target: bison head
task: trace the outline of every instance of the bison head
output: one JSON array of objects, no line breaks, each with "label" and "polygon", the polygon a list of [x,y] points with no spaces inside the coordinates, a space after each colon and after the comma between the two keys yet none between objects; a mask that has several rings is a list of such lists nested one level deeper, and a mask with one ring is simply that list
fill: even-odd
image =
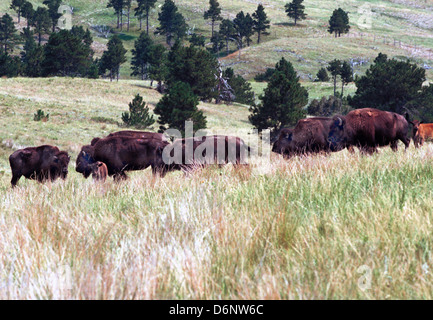
[{"label": "bison head", "polygon": [[93,148],[92,146],[83,146],[77,158],[76,163],[76,171],[83,174],[86,179],[90,176],[92,172],[92,168],[90,166],[91,164],[95,162],[95,161],[92,156]]},{"label": "bison head", "polygon": [[61,151],[52,157],[52,160],[50,166],[50,175],[52,180],[57,179],[55,178],[61,177],[62,179],[66,179],[68,172],[68,166],[70,161],[70,157],[67,152],[63,151]]},{"label": "bison head", "polygon": [[414,137],[419,129],[420,125],[420,124],[424,123],[417,120],[414,120],[410,122],[413,126],[413,135]]},{"label": "bison head", "polygon": [[68,166],[70,161],[70,157],[67,152],[62,151],[57,155],[58,163],[60,167],[60,176],[62,179],[66,179],[68,172]]},{"label": "bison head", "polygon": [[345,129],[346,121],[345,117],[341,116],[336,116],[331,120],[333,120],[332,124],[331,124],[328,136],[328,141],[330,145],[330,147],[332,151],[336,151],[344,149],[346,146]]},{"label": "bison head", "polygon": [[273,145],[272,150],[272,152],[278,153],[283,155],[291,153],[290,152],[290,147],[292,143],[293,137],[293,131],[294,130],[285,128],[281,130],[277,140]]}]

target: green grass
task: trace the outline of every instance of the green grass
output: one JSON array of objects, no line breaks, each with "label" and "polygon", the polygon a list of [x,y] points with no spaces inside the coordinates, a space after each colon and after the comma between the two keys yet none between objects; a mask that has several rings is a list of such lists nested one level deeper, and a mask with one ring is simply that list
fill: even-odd
[{"label": "green grass", "polygon": [[[336,39],[326,31],[329,18],[336,6],[335,1],[320,1],[320,6],[313,0],[305,0],[307,19],[302,21],[295,27],[283,10],[286,1],[274,0],[264,4],[266,13],[271,21],[271,26],[268,36],[264,36],[262,44],[256,44],[256,35],[253,36],[251,46],[242,50],[240,60],[236,52],[221,60],[222,66],[231,66],[238,73],[249,79],[269,67],[273,67],[282,56],[291,61],[303,80],[310,81],[320,68],[335,58],[373,60],[380,52],[387,53],[390,57],[405,56],[416,59],[419,64],[433,65],[433,39],[430,35],[433,13],[431,4],[409,1],[366,1],[350,0],[338,5],[348,12],[351,23],[350,34]],[[67,3],[74,8],[73,22],[87,27],[92,24],[116,26],[116,19],[111,8],[106,8],[106,0],[91,1],[71,0]],[[191,29],[210,38],[210,22],[203,19],[203,12],[208,9],[208,1],[193,2],[184,0],[177,0],[176,3]],[[131,30],[127,32],[125,27],[122,31],[118,30],[128,52],[128,61],[121,69],[121,78],[131,78],[130,61],[135,39],[139,36],[138,23],[135,19],[132,12]],[[253,13],[258,5],[254,2],[237,0],[233,1],[221,0],[222,17],[232,19],[238,11]],[[151,13],[150,22],[150,32],[158,42],[164,43],[164,38],[153,34],[159,23],[157,18],[163,1],[159,1]],[[371,28],[363,29],[357,25],[364,5],[370,5],[372,21]],[[94,33],[96,56],[101,55],[107,40]],[[0,13],[7,12],[16,16],[9,6],[8,1],[4,1],[0,6]],[[359,74],[364,73],[367,65],[354,69]],[[432,70],[427,70],[427,78],[432,80]],[[42,1],[31,1],[35,5],[41,5]],[[236,47],[232,45],[231,50],[236,51]]]},{"label": "green grass", "polygon": [[[284,160],[275,154],[271,156],[271,167],[266,167],[256,158],[250,159],[250,169],[208,168],[186,176],[179,172],[170,173],[164,178],[153,178],[149,170],[129,173],[129,181],[114,183],[110,177],[105,184],[97,184],[75,172],[75,161],[80,148],[92,139],[120,129],[117,124],[135,94],[140,93],[152,110],[161,97],[147,82],[129,79],[130,67],[126,64],[121,70],[122,80],[118,82],[65,78],[29,79],[0,79],[0,240],[0,298],[5,299],[432,299],[432,213],[433,145],[428,143],[421,149],[411,148],[394,153],[387,147],[371,157],[343,152]],[[353,58],[372,59],[381,51],[392,57],[408,57],[419,63],[433,64],[426,50],[432,48],[428,18],[433,14],[413,1],[369,1],[375,14],[372,29],[364,30],[361,38],[355,22],[352,27],[352,35],[336,39],[325,33],[327,21],[335,6],[335,1],[306,1],[308,19],[295,28],[291,26],[283,10],[285,1],[272,1],[264,5],[273,26],[263,42],[242,50],[240,61],[236,53],[220,61],[250,79],[274,64],[283,56],[293,63],[309,93],[309,100],[330,95],[333,90],[332,83],[312,83],[308,76],[334,58],[346,59]],[[44,184],[22,178],[14,191],[10,186],[11,173],[7,157],[17,148],[53,143],[72,156],[67,180]],[[199,103],[207,118],[209,130],[225,130],[232,134],[251,130],[247,106]],[[115,18],[105,6],[106,1],[71,0],[75,23],[115,24]],[[200,17],[209,3],[178,0],[177,4],[192,26],[208,35],[211,27]],[[257,6],[256,2],[220,0],[224,17],[233,17],[237,11],[253,12]],[[348,0],[341,4],[354,23],[358,18],[357,9],[367,1]],[[390,44],[393,38],[423,47],[416,52]],[[124,32],[125,46],[130,50],[138,33],[134,24],[130,33]],[[48,122],[34,122],[33,115],[39,108],[50,115]],[[252,81],[253,90],[259,95],[266,84]],[[360,285],[369,274],[372,278],[366,291]],[[0,12],[10,12],[8,3],[1,1]],[[151,17],[151,31],[155,28],[158,8]],[[344,89],[350,95],[357,89],[352,83]],[[94,37],[98,44],[103,45],[108,40]],[[368,64],[354,71],[362,74]]]},{"label": "green grass", "polygon": [[[110,178],[103,185],[85,179],[75,171],[75,158],[81,147],[95,137],[120,129],[115,123],[137,91],[153,106],[160,95],[136,81],[124,80],[117,82],[66,78],[32,79],[0,79],[0,251],[0,282],[8,284],[0,288],[0,298],[5,299],[432,299],[431,282],[431,259],[433,244],[432,221],[433,192],[431,187],[433,147],[429,142],[421,149],[410,148],[404,153],[402,145],[396,154],[386,147],[371,157],[346,152],[286,159],[273,154],[268,168],[254,156],[250,161],[250,168],[236,170],[230,166],[200,170],[186,176],[179,172],[170,173],[164,178],[153,178],[149,170],[130,173],[127,181],[116,183]],[[67,179],[44,184],[22,178],[15,189],[10,188],[11,173],[8,162],[9,155],[20,147],[44,144],[55,144],[72,155]],[[249,129],[247,107],[239,105],[218,105],[201,103],[211,130],[224,129],[231,133]],[[50,113],[48,122],[33,122],[33,114],[38,108]],[[368,290],[359,284],[371,274]]]}]

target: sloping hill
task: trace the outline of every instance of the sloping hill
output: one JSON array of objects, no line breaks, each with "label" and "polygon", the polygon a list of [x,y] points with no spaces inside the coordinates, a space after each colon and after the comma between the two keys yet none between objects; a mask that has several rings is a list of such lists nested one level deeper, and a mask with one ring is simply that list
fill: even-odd
[{"label": "sloping hill", "polygon": [[[220,56],[223,66],[230,66],[249,80],[256,74],[263,71],[268,67],[273,67],[282,56],[292,62],[303,80],[312,80],[319,68],[334,58],[355,60],[355,72],[362,73],[369,61],[382,51],[392,57],[408,58],[428,67],[433,64],[433,37],[431,32],[433,28],[433,3],[398,0],[388,1],[359,1],[351,0],[338,3],[334,1],[305,0],[307,19],[301,22],[295,28],[284,12],[284,6],[287,1],[276,0],[268,1],[236,1],[221,0],[222,16],[231,19],[240,11],[252,13],[256,10],[258,4],[262,3],[271,22],[270,34],[264,37],[262,43],[257,45],[255,35],[251,46],[227,57]],[[112,8],[106,8],[107,0],[86,1],[82,0],[68,0],[67,4],[73,8],[73,23],[90,27],[95,40],[94,48],[98,56],[104,50],[107,39],[95,30],[94,26],[105,25],[114,28],[117,22]],[[175,2],[186,19],[191,32],[201,33],[209,39],[211,30],[209,20],[203,20],[203,14],[209,5],[207,0],[194,1],[179,0]],[[339,6],[349,13],[351,28],[350,33],[336,39],[326,31],[330,14]],[[131,49],[135,39],[139,36],[138,23],[131,12],[132,19],[130,32],[113,29],[113,32],[120,32],[126,48]],[[150,19],[150,30],[152,34],[158,25],[157,16],[163,1],[160,0],[152,11]],[[8,6],[7,0],[0,3],[0,13],[7,12],[16,15]],[[122,78],[129,78],[129,61],[121,70]],[[42,0],[30,1],[35,5],[41,5]],[[432,73],[428,68],[427,77],[432,79]],[[157,40],[163,42],[162,36],[154,36]],[[231,50],[236,51],[236,47],[232,44]]]}]

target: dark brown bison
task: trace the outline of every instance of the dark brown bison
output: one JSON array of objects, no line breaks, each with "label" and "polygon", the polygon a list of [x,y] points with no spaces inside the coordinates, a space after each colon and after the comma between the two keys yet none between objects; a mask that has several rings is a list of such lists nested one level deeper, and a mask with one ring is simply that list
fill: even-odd
[{"label": "dark brown bison", "polygon": [[409,147],[410,141],[407,137],[409,125],[406,117],[393,112],[383,111],[371,108],[364,108],[351,111],[345,116],[337,116],[333,117],[333,122],[331,126],[328,139],[335,148],[341,148],[349,146],[356,146],[364,153],[370,153],[377,152],[377,147],[390,145],[393,151],[397,151],[398,140],[402,141],[405,145],[406,150]]},{"label": "dark brown bison", "polygon": [[[123,136],[128,137],[143,139],[149,139],[151,138],[163,141],[167,141],[166,137],[161,133],[148,132],[144,131],[123,130],[123,131],[114,132],[109,134],[107,137]],[[92,147],[93,145],[102,138],[97,137],[97,138],[92,139],[91,143]]]},{"label": "dark brown bison", "polygon": [[224,165],[230,163],[234,164],[235,166],[246,165],[246,151],[251,152],[251,149],[240,137],[220,135],[214,135],[210,136],[206,136],[190,138],[178,139],[164,149],[163,154],[163,160],[166,165],[166,171],[179,170],[187,171],[196,166],[204,166],[213,164]]},{"label": "dark brown bison", "polygon": [[15,187],[21,176],[23,176],[28,179],[38,180],[38,182],[42,182],[49,180],[53,181],[58,178],[66,179],[68,172],[68,166],[70,159],[68,153],[64,151],[60,151],[57,147],[48,145],[44,145],[36,147],[30,147],[18,150],[11,154],[9,158],[12,173],[12,177],[11,181],[12,187]]},{"label": "dark brown bison", "polygon": [[410,122],[413,126],[413,138],[414,144],[416,148],[423,145],[423,144],[426,139],[433,138],[433,123],[424,123],[417,120],[415,120]]},{"label": "dark brown bison", "polygon": [[273,152],[279,153],[287,157],[294,155],[313,153],[324,151],[325,152],[337,151],[341,150],[332,145],[328,140],[330,128],[333,122],[333,118],[319,117],[312,117],[299,120],[293,129],[283,128],[280,132],[278,138],[274,143],[272,149]]},{"label": "dark brown bison", "polygon": [[122,136],[113,136],[100,139],[93,145],[89,145],[83,146],[76,160],[76,171],[83,174],[86,179],[92,172],[91,165],[98,161],[104,162],[106,164],[109,176],[113,176],[115,180],[127,178],[125,171],[142,170],[150,166],[154,174],[163,172],[164,165],[162,161],[162,152],[164,148],[169,143],[158,139],[140,139]]},{"label": "dark brown bison", "polygon": [[90,165],[92,177],[95,181],[100,181],[105,182],[108,175],[108,170],[106,164],[102,162],[98,161]]}]

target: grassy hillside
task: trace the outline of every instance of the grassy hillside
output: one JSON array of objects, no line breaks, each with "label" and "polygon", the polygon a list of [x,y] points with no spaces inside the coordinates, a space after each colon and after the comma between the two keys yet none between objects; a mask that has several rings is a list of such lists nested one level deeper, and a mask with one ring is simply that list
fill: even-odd
[{"label": "grassy hillside", "polygon": [[[271,154],[270,165],[265,171],[259,158],[250,158],[250,169],[210,168],[185,176],[179,172],[170,173],[164,178],[153,178],[149,170],[131,173],[128,181],[115,183],[110,179],[104,184],[96,184],[75,172],[75,160],[80,147],[92,138],[119,129],[116,122],[137,90],[144,94],[145,100],[153,105],[159,98],[155,91],[144,88],[141,81],[122,80],[118,83],[78,79],[0,79],[0,213],[0,298],[5,299],[414,299],[431,299],[432,235],[432,171],[433,146],[429,144],[422,149],[393,152],[389,148],[381,149],[379,154],[369,157],[344,151],[327,156],[296,157],[288,161]],[[16,189],[11,189],[8,157],[16,148],[44,143],[54,144],[69,152],[72,157],[67,180],[44,184],[21,179]],[[232,132],[249,127],[246,117],[248,113],[244,106],[233,106],[201,104],[212,129],[225,128]],[[48,122],[33,122],[33,113],[40,108],[51,114]]]},{"label": "grassy hillside", "polygon": [[[412,144],[406,153],[401,146],[395,154],[387,147],[370,157],[344,152],[285,160],[273,153],[267,166],[256,157],[250,158],[250,168],[236,170],[231,166],[204,169],[187,176],[179,172],[169,173],[164,179],[152,177],[150,170],[130,173],[127,181],[114,183],[110,177],[105,184],[97,184],[75,172],[75,161],[80,148],[94,137],[121,129],[118,124],[134,95],[139,92],[152,109],[161,97],[146,81],[128,79],[129,71],[125,65],[120,82],[66,78],[28,79],[0,79],[0,241],[0,299],[432,299],[432,214],[433,144],[416,150]],[[326,24],[330,14],[337,4],[350,12],[350,21],[358,21],[358,9],[367,1],[314,1],[306,0],[308,19],[295,28],[290,24],[283,11],[285,1],[269,1],[264,4],[272,23],[271,33],[262,44],[243,49],[239,60],[237,52],[220,60],[248,78],[274,65],[283,56],[292,61],[312,99],[331,94],[332,83],[313,83],[308,77],[329,60],[334,58],[354,58],[368,62],[355,71],[362,72],[381,50],[393,57],[408,57],[422,64],[432,64],[429,51],[432,47],[430,31],[431,4],[415,1],[369,1],[374,17],[371,29],[361,30],[353,23],[351,35],[336,39],[326,33]],[[42,185],[22,178],[15,189],[10,188],[11,173],[7,157],[17,148],[51,143],[69,152],[72,157],[67,180]],[[223,129],[232,134],[248,134],[251,128],[248,119],[248,107],[241,105],[218,105],[202,102],[199,106],[207,116],[209,131]],[[69,0],[74,9],[74,23],[108,24],[114,27],[115,19],[103,1]],[[180,10],[197,30],[208,34],[211,26],[200,17],[208,2],[177,1]],[[224,17],[232,17],[239,10],[253,12],[259,1],[220,1]],[[48,122],[34,122],[33,115],[40,108],[51,115]],[[122,34],[129,49],[138,35],[135,24],[130,33]],[[97,48],[102,48],[106,40],[94,34]],[[253,82],[253,89],[259,94],[266,84]],[[1,1],[0,12],[10,12],[7,2]],[[356,87],[352,83],[344,92],[353,93]],[[151,23],[155,27],[156,8]]]},{"label": "grassy hillside", "polygon": [[[292,62],[303,80],[308,81],[314,78],[319,68],[326,65],[331,59],[353,59],[363,64],[355,67],[355,73],[363,73],[370,62],[381,52],[386,53],[391,57],[408,58],[420,64],[433,65],[433,40],[431,36],[433,12],[433,5],[429,2],[423,2],[407,0],[375,1],[363,1],[351,0],[342,2],[328,1],[321,1],[305,0],[307,19],[302,21],[295,27],[284,11],[284,4],[289,1],[274,0],[265,2],[257,1],[235,1],[219,0],[223,18],[232,18],[240,11],[252,13],[256,10],[258,3],[262,3],[271,22],[271,28],[261,44],[256,45],[256,35],[252,37],[253,41],[252,46],[242,49],[239,57],[236,46],[231,47],[233,53],[225,58],[223,53],[219,56],[224,67],[230,66],[248,79],[274,65],[282,56]],[[69,0],[64,3],[73,7],[73,23],[91,28],[95,40],[94,47],[97,56],[101,55],[108,41],[95,31],[91,26],[104,25],[116,28],[116,18],[111,8],[106,8],[107,0],[86,1],[82,0]],[[175,2],[186,19],[191,31],[201,33],[210,39],[210,22],[202,18],[209,5],[207,0],[196,1],[178,0]],[[349,13],[351,29],[349,34],[337,39],[327,32],[327,26],[330,15],[339,6]],[[124,41],[130,59],[134,42],[139,36],[138,24],[132,12],[132,20],[130,32],[126,32],[126,24],[122,32],[114,28]],[[157,18],[163,1],[160,0],[151,13],[150,28],[151,35],[159,24]],[[129,61],[121,69],[122,78],[129,78],[131,73]],[[8,12],[15,16],[14,12],[9,8],[8,1],[3,1],[0,5],[0,13]],[[371,24],[363,28],[363,17],[371,18]],[[154,36],[157,41],[164,43],[163,36]],[[32,0],[33,5],[41,5],[42,0]],[[432,72],[427,69],[428,78],[432,80]]]}]

